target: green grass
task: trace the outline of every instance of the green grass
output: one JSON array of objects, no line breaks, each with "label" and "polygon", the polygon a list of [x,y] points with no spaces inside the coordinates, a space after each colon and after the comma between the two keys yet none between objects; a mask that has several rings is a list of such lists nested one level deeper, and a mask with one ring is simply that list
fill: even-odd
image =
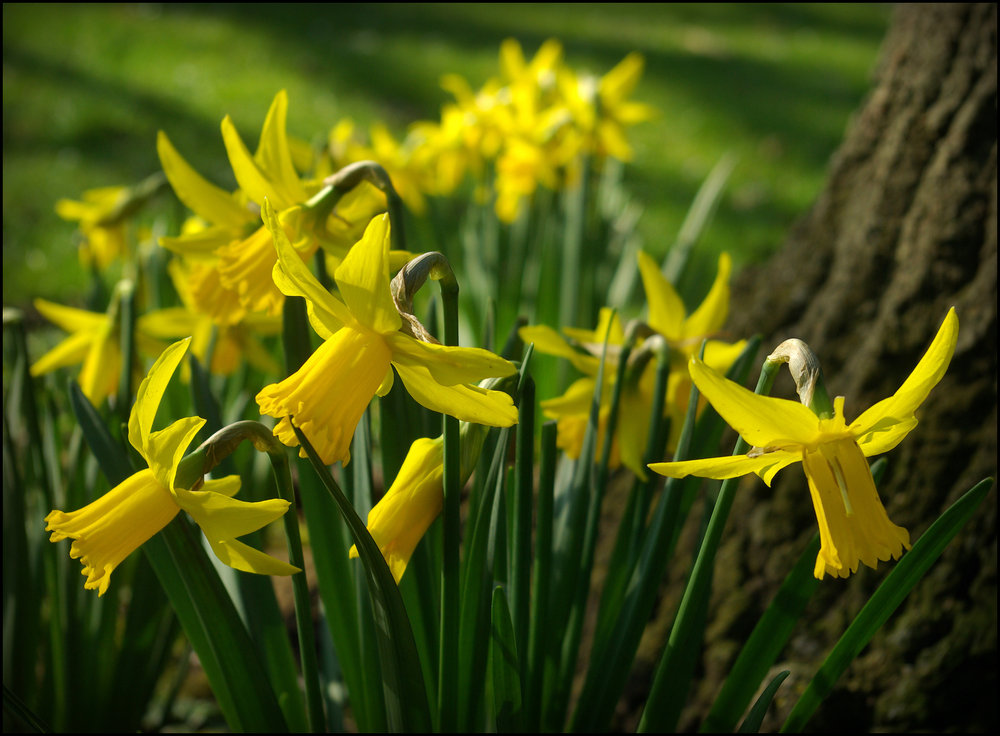
[{"label": "green grass", "polygon": [[828,159],[867,89],[890,10],[882,5],[406,5],[351,4],[312,6],[284,4],[178,5],[3,5],[4,188],[4,304],[24,307],[33,295],[79,303],[88,282],[74,255],[73,225],[58,220],[52,207],[59,197],[77,198],[84,189],[136,181],[158,168],[154,135],[162,127],[189,161],[216,182],[233,186],[218,126],[227,112],[247,139],[254,140],[274,92],[285,87],[290,95],[289,128],[303,138],[322,135],[342,116],[363,124],[384,119],[397,134],[416,119],[435,119],[448,96],[437,85],[442,73],[460,72],[476,87],[496,72],[499,43],[508,36],[518,38],[529,56],[549,36],[562,40],[570,65],[602,75],[633,49],[646,56],[646,71],[634,98],[656,105],[660,117],[633,129],[636,158],[626,177],[645,210],[639,225],[647,250],[659,257],[666,252],[702,179],[727,150],[740,159],[718,212],[693,263],[694,283],[713,273],[717,251],[730,250],[737,266],[764,258],[781,244],[788,226],[809,206],[823,184]]}]

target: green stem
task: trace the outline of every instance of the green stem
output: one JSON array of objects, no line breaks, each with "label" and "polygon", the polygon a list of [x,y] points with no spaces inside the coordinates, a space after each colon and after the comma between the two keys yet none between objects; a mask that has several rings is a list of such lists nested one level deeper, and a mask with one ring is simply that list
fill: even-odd
[{"label": "green stem", "polygon": [[134,287],[130,281],[121,281],[118,286],[117,293],[120,306],[119,316],[121,352],[121,366],[118,390],[116,412],[121,418],[122,423],[127,425],[132,401],[132,368],[134,360],[134,340],[135,320]]},{"label": "green stem", "polygon": [[[739,481],[738,477],[724,480],[682,599],[666,648],[662,657],[638,728],[638,732],[670,732],[674,730],[687,694],[701,640],[716,555]],[[755,393],[763,395],[769,394],[781,363],[766,360],[763,365]],[[740,436],[732,455],[744,455],[751,446]]]},{"label": "green stem", "polygon": [[[455,417],[443,415],[444,459],[443,482],[444,503],[443,512],[443,564],[442,568],[438,705],[440,716],[439,723],[441,732],[454,731],[457,727],[458,659],[458,643],[460,580],[459,556],[460,548],[460,518],[461,466],[459,423]],[[444,316],[444,345],[458,345],[458,284],[450,270],[440,278]]]},{"label": "green stem", "polygon": [[283,516],[290,563],[301,570],[292,576],[295,613],[305,691],[306,704],[310,730],[315,733],[325,731],[325,720],[316,645],[311,610],[309,589],[305,569],[305,561],[302,548],[294,492],[287,453],[281,444],[273,443],[267,454],[271,463],[280,497],[290,503],[291,509]]}]

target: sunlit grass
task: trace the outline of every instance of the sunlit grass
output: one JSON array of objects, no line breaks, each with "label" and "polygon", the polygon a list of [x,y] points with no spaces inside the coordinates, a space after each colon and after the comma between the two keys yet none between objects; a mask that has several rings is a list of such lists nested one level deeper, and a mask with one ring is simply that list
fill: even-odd
[{"label": "sunlit grass", "polygon": [[692,266],[692,284],[713,270],[717,251],[730,249],[737,267],[769,255],[821,188],[828,160],[867,87],[889,12],[884,6],[631,5],[304,5],[213,5],[4,6],[4,304],[25,305],[29,294],[69,301],[85,292],[88,279],[73,255],[73,224],[58,221],[52,206],[59,197],[77,197],[84,189],[137,181],[157,168],[155,131],[165,128],[184,155],[218,183],[233,186],[219,134],[219,121],[228,112],[245,135],[252,136],[276,89],[289,89],[289,130],[302,137],[322,136],[340,117],[350,116],[363,125],[382,119],[400,135],[413,120],[435,118],[448,96],[437,86],[442,73],[459,72],[475,87],[496,71],[498,43],[507,36],[517,37],[529,55],[549,36],[562,40],[572,66],[602,74],[633,49],[646,56],[646,71],[635,97],[659,107],[660,117],[633,129],[636,157],[627,178],[644,211],[639,227],[649,252],[665,254],[702,179],[726,151],[739,158],[725,197]]}]

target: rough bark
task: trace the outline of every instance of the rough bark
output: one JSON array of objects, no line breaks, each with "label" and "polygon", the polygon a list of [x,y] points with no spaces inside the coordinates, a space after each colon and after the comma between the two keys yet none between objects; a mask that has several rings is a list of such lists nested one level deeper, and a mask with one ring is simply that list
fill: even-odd
[{"label": "rough bark", "polygon": [[[997,78],[996,4],[899,5],[885,41],[875,84],[832,161],[826,189],[791,233],[783,250],[767,264],[741,274],[732,290],[741,307],[731,321],[734,334],[762,333],[767,351],[789,336],[806,340],[820,356],[831,395],[846,395],[848,420],[895,390],[917,362],[951,305],[961,320],[958,344],[950,369],[919,413],[920,424],[889,457],[889,470],[880,492],[891,519],[919,538],[935,518],[977,481],[996,474]],[[996,675],[996,490],[842,679],[808,727],[817,730],[994,730],[997,724]],[[803,474],[791,467],[769,489],[754,478],[744,479],[720,554],[700,684],[681,728],[696,728],[745,638],[816,526]],[[891,562],[874,571],[864,568],[846,581],[824,580],[777,667],[791,671],[763,728],[776,730],[836,639],[891,567]]]}]

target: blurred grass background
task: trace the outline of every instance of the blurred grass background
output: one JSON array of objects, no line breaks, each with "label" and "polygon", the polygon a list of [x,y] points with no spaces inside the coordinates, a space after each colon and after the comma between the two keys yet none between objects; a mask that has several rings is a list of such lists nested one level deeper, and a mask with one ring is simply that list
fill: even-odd
[{"label": "blurred grass background", "polygon": [[436,119],[449,96],[438,86],[442,74],[457,71],[476,88],[498,71],[497,52],[504,37],[518,38],[529,58],[547,37],[560,39],[571,67],[603,75],[633,49],[645,55],[647,69],[633,98],[657,106],[660,116],[631,130],[636,154],[625,180],[645,210],[638,225],[647,251],[661,258],[673,240],[700,183],[723,154],[732,151],[739,159],[715,218],[704,236],[692,268],[713,275],[717,251],[730,250],[736,267],[765,258],[781,244],[787,227],[807,208],[823,184],[827,162],[866,91],[890,12],[886,5],[629,4],[345,5],[259,4],[3,5],[3,305],[26,307],[34,296],[79,304],[89,280],[76,259],[72,224],[59,220],[52,207],[59,197],[78,198],[84,189],[136,182],[159,167],[154,144],[157,129],[165,129],[184,156],[214,182],[235,188],[219,132],[219,122],[228,112],[247,141],[255,140],[275,91],[289,90],[289,132],[307,139],[322,136],[343,116],[364,126],[381,119],[399,136],[417,119]]}]

